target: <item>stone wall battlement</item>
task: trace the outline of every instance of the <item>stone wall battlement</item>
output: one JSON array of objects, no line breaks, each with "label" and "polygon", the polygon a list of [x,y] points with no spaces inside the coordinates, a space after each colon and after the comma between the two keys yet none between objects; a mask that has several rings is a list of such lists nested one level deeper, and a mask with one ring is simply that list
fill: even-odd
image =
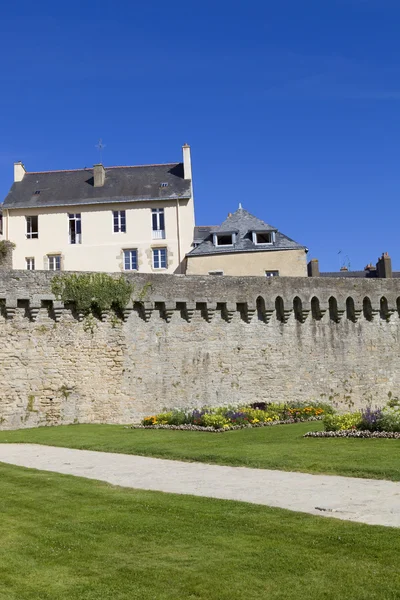
[{"label": "stone wall battlement", "polygon": [[244,278],[127,274],[134,287],[131,301],[120,321],[112,312],[88,319],[76,313],[73,306],[65,306],[51,294],[51,279],[56,274],[47,272],[5,271],[0,274],[0,428],[10,428],[78,422],[129,423],[166,408],[232,404],[254,401],[327,400],[345,408],[349,406],[382,405],[390,396],[400,396],[400,279],[373,280],[313,278]]},{"label": "stone wall battlement", "polygon": [[[165,300],[147,301],[132,301],[122,314],[121,319],[126,322],[134,313],[146,322],[157,316],[169,323],[174,315],[188,322],[192,321],[196,313],[209,323],[215,318],[231,323],[236,313],[246,323],[250,323],[254,317],[265,323],[274,322],[286,325],[291,318],[301,323],[312,320],[321,321],[325,316],[334,323],[339,323],[343,318],[356,323],[361,317],[368,321],[375,319],[390,320],[393,315],[400,315],[400,298],[390,304],[386,297],[382,297],[374,302],[367,296],[359,303],[351,295],[345,300],[339,300],[332,296],[323,304],[315,295],[310,302],[301,300],[298,295],[291,300],[284,300],[281,296],[264,298],[260,295],[255,302],[222,302],[202,300],[198,302]],[[36,294],[31,299],[12,297],[0,298],[0,313],[6,321],[13,319],[18,309],[23,309],[23,316],[34,322],[45,313],[56,322],[60,322],[67,314],[78,321],[83,321],[84,315],[76,311],[73,305],[66,305],[49,294],[45,295]],[[112,311],[101,312],[100,320],[107,323],[110,319],[113,323],[115,317]]]},{"label": "stone wall battlement", "polygon": [[[149,321],[153,313],[158,312],[168,323],[174,314],[178,314],[187,321],[191,321],[196,311],[209,323],[216,313],[227,322],[231,321],[235,312],[239,313],[243,321],[249,323],[256,312],[259,320],[268,323],[274,314],[278,322],[285,323],[292,317],[303,324],[309,317],[319,321],[327,314],[330,320],[337,323],[343,318],[356,322],[362,315],[368,322],[377,317],[387,321],[396,313],[400,315],[400,280],[352,280],[288,278],[282,279],[276,278],[268,280],[256,277],[243,278],[229,277],[184,277],[180,276],[127,274],[126,278],[133,283],[134,293],[123,315],[125,321],[135,311],[145,322]],[[79,321],[83,316],[76,314],[71,306],[66,306],[51,293],[51,280],[56,274],[47,272],[21,272],[15,271],[0,278],[0,304],[3,316],[11,320],[18,306],[25,309],[25,316],[35,321],[41,309],[47,309],[49,314],[55,321],[59,321],[64,311],[70,310]],[[137,300],[143,290],[146,290],[144,300]],[[102,320],[108,320],[105,312]]]}]

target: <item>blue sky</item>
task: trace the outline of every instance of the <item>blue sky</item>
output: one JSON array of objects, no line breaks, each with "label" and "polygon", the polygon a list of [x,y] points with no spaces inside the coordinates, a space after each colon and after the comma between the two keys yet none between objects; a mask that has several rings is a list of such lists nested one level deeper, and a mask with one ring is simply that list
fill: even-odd
[{"label": "blue sky", "polygon": [[93,165],[99,158],[95,145],[100,137],[106,145],[102,161],[107,165],[171,162],[181,159],[181,145],[187,141],[192,147],[197,224],[218,224],[242,202],[243,207],[310,248],[309,258],[319,257],[322,270],[337,270],[343,263],[359,270],[386,250],[392,255],[394,267],[400,271],[400,245],[398,239],[400,208],[400,43],[399,39],[400,3],[396,0],[285,0],[270,1],[178,0],[171,2],[94,1],[59,3],[21,0],[17,3],[2,3],[0,17],[0,198],[4,198],[12,182],[12,162],[22,159],[28,171],[77,168]]}]

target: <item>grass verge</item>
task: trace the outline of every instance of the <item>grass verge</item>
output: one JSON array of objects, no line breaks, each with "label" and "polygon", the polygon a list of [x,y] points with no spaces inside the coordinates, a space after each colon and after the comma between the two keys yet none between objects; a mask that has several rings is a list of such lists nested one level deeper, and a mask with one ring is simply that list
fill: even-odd
[{"label": "grass verge", "polygon": [[134,430],[116,425],[74,425],[0,432],[0,442],[27,442],[65,447],[131,454],[226,465],[349,476],[400,481],[400,441],[388,439],[319,439],[302,437],[306,431],[323,429],[321,423],[312,422],[289,425],[241,430],[217,434],[201,432],[157,430]]},{"label": "grass verge", "polygon": [[122,489],[99,482],[0,464],[0,600],[210,600],[319,599],[334,600],[397,599],[400,586],[400,530],[344,522],[329,518],[317,517],[243,503]]}]

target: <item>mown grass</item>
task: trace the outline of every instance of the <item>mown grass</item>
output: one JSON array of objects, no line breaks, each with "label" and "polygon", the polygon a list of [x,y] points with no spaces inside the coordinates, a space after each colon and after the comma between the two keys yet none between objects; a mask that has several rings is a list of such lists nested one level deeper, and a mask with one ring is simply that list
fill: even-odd
[{"label": "mown grass", "polygon": [[158,430],[133,430],[127,427],[115,425],[75,425],[0,432],[0,442],[26,442],[74,448],[150,456],[172,459],[238,466],[329,474],[370,478],[400,480],[400,440],[372,439],[319,439],[302,437],[306,431],[322,429],[321,423],[311,422],[291,425],[239,430],[220,434],[197,432]]},{"label": "mown grass", "polygon": [[357,524],[242,503],[123,489],[99,482],[0,464],[0,600],[210,600],[307,600],[318,599],[333,600],[398,599],[400,586],[400,530]]}]

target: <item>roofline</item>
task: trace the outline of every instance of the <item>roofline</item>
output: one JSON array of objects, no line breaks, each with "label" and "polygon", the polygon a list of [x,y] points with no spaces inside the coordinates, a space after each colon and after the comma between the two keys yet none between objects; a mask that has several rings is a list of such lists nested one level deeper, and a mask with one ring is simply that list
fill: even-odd
[{"label": "roofline", "polygon": [[[105,169],[130,168],[154,167],[155,166],[168,166],[177,165],[183,163],[179,162],[164,163],[160,163],[137,165],[132,165],[110,166],[104,166]],[[93,170],[93,167],[83,167],[85,168],[75,169],[56,170],[46,171],[26,171],[24,175],[35,174],[43,174],[54,173],[71,172],[86,171]]]},{"label": "roofline", "polygon": [[186,196],[174,196],[162,198],[141,198],[137,199],[127,198],[110,199],[108,198],[103,200],[102,198],[95,199],[91,199],[88,201],[73,201],[61,204],[39,204],[35,206],[30,205],[6,206],[2,205],[2,207],[8,210],[12,210],[36,208],[48,208],[69,206],[92,205],[106,204],[113,203],[111,204],[134,202],[132,203],[141,202],[148,202],[176,200],[191,200],[191,195]]},{"label": "roofline", "polygon": [[188,257],[215,256],[226,254],[250,253],[267,251],[269,252],[280,251],[303,250],[307,253],[308,252],[308,248],[304,246],[301,246],[297,248],[268,248],[268,250],[264,248],[258,248],[243,250],[235,250],[229,251],[225,250],[221,252],[204,252],[196,254],[192,254],[196,248],[195,248],[184,256]]}]

